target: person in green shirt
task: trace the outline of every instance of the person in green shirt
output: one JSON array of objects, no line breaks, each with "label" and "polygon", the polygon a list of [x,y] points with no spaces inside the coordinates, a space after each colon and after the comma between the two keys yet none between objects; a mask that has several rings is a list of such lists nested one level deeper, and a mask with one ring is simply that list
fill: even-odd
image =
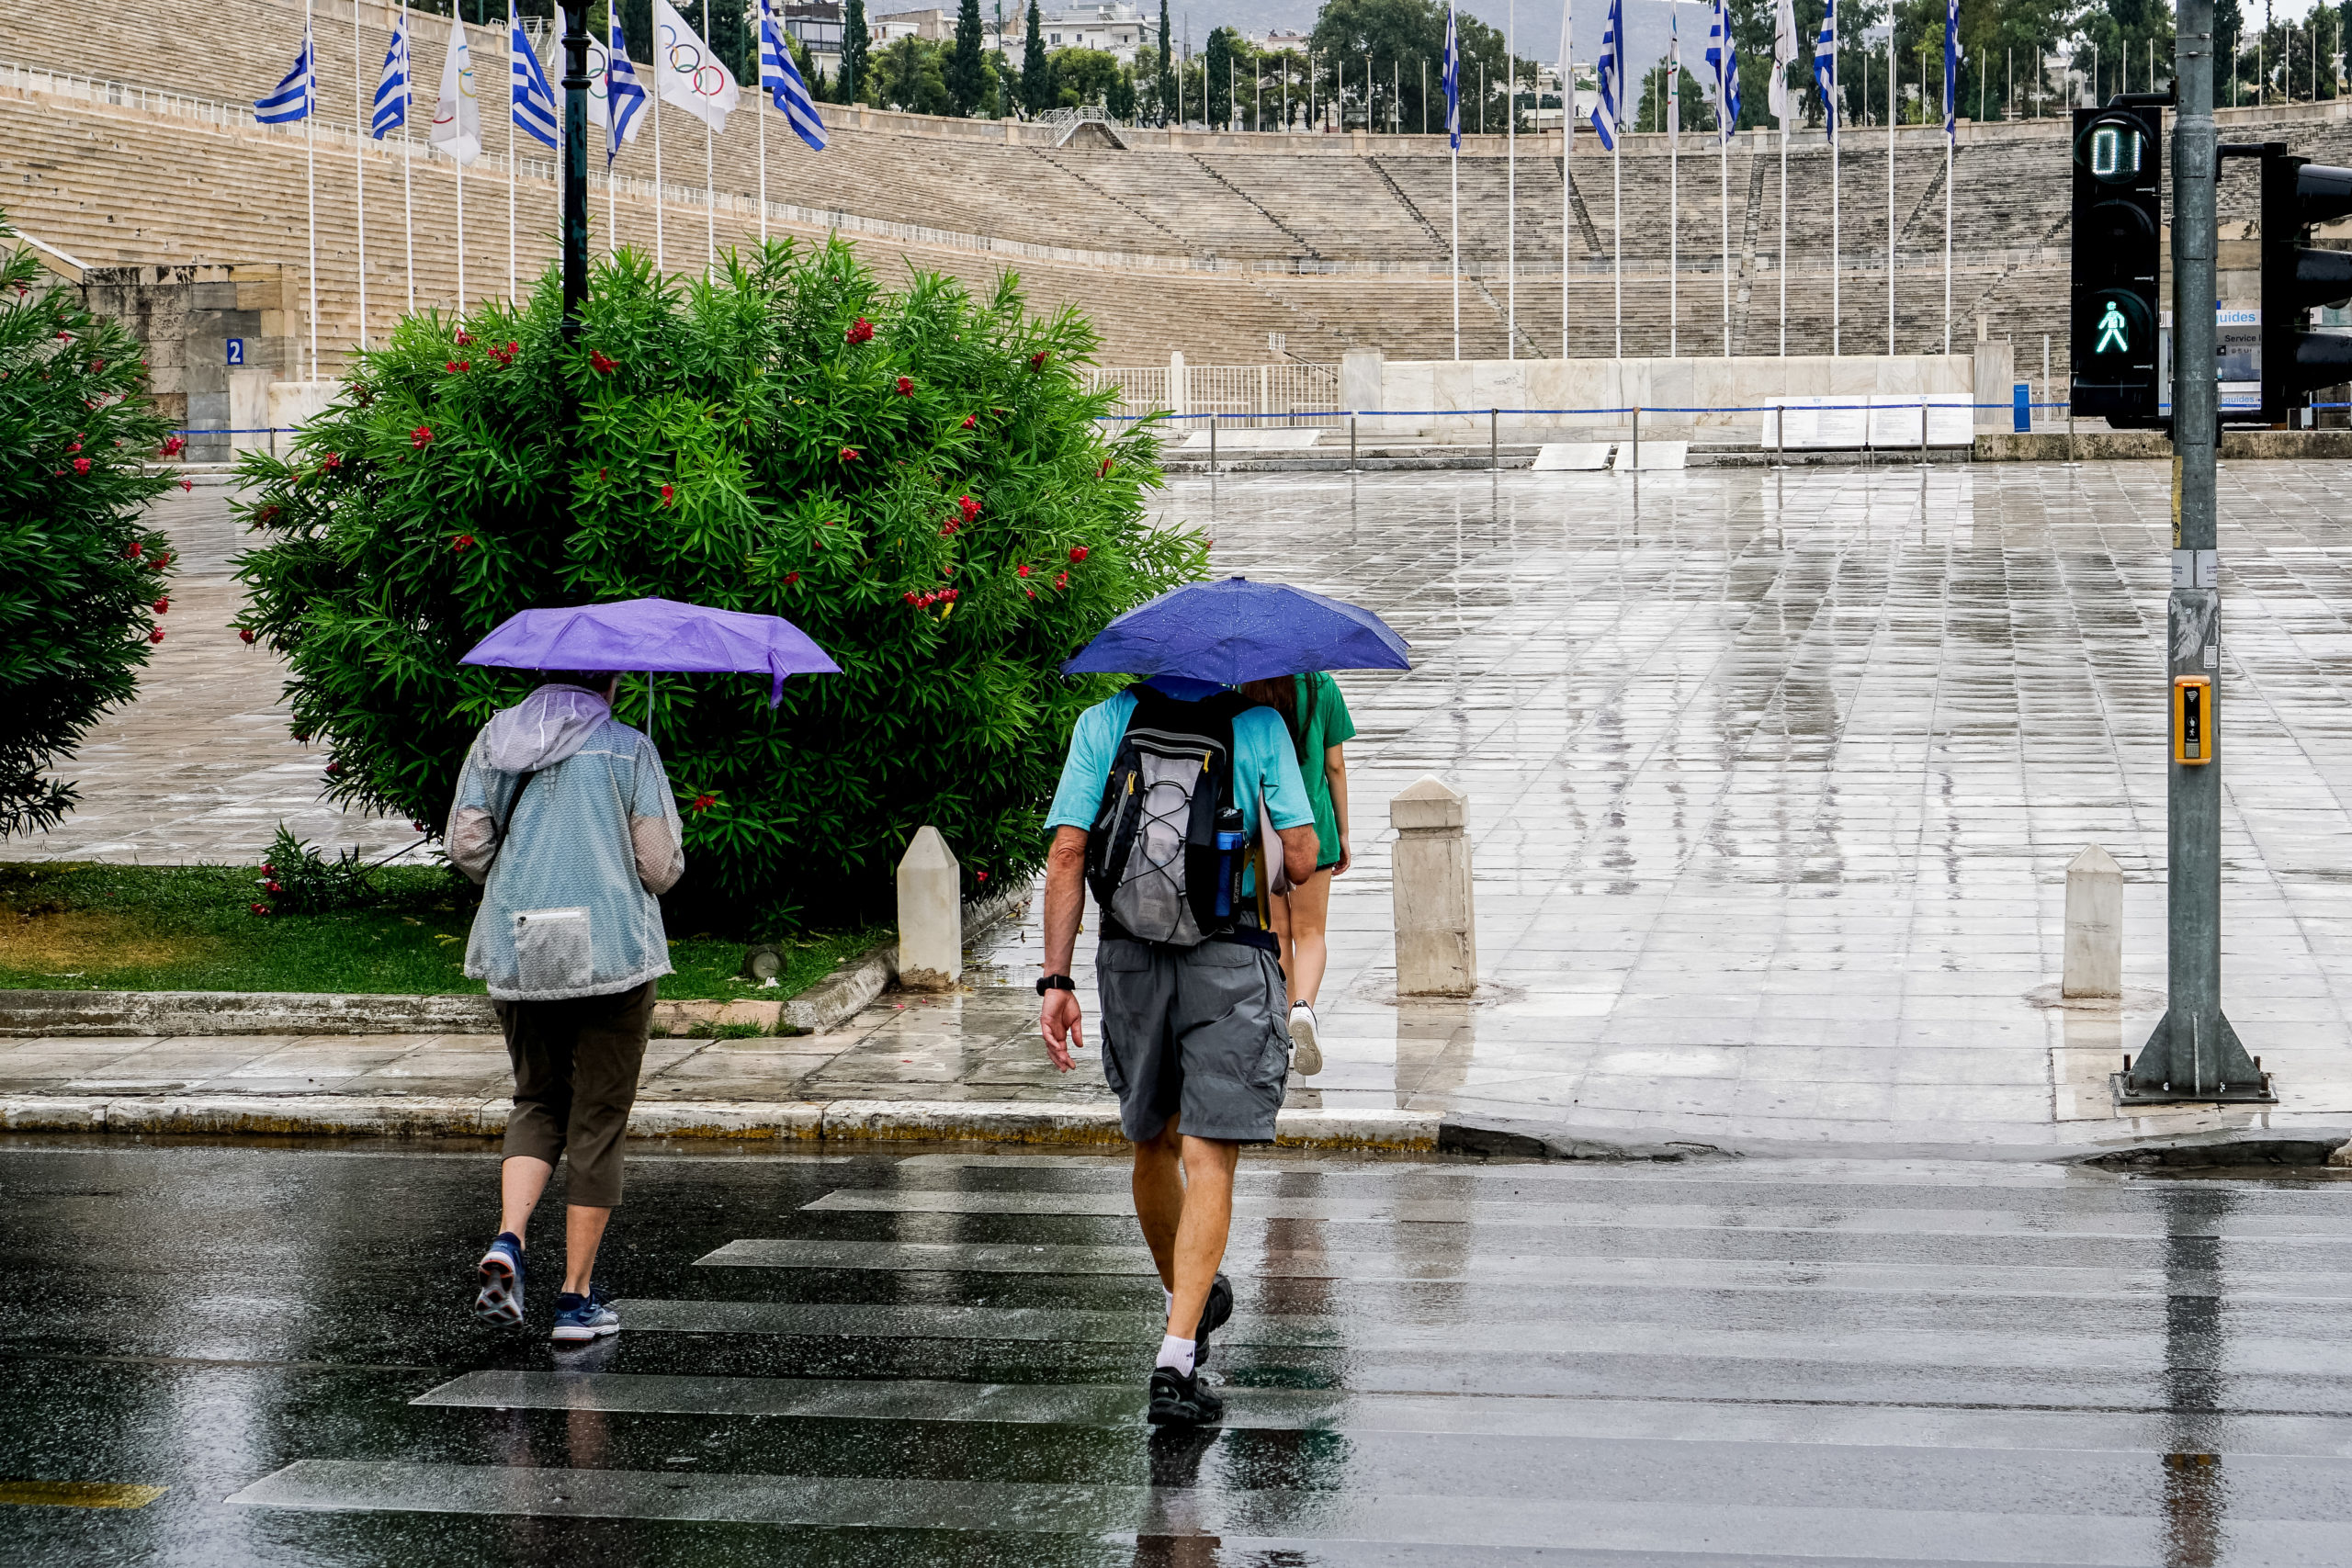
[{"label": "person in green shirt", "polygon": [[1281,713],[1295,745],[1301,773],[1315,817],[1318,850],[1315,874],[1270,903],[1291,1004],[1289,1030],[1295,1044],[1294,1065],[1302,1075],[1317,1074],[1322,1064],[1314,1006],[1328,964],[1328,916],[1332,878],[1350,867],[1349,810],[1343,743],[1356,735],[1351,717],[1336,681],[1328,671],[1244,683],[1240,691]]}]

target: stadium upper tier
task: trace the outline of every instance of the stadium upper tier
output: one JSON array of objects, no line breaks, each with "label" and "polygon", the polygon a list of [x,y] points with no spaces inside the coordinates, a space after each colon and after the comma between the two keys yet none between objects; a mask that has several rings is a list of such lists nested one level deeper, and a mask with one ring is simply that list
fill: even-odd
[{"label": "stadium upper tier", "polygon": [[[984,283],[1012,266],[1039,308],[1077,305],[1099,322],[1105,363],[1257,362],[1278,333],[1293,356],[1331,361],[1347,346],[1378,346],[1396,357],[1443,357],[1453,346],[1453,168],[1442,138],[1135,136],[1133,149],[994,140],[996,129],[827,107],[831,148],[812,154],[771,114],[765,160],[770,232],[812,237],[836,226],[888,279],[907,264]],[[166,15],[151,4],[103,9],[76,23],[70,51],[25,7],[0,11],[0,202],[26,230],[94,264],[306,260],[305,138],[300,128],[261,129],[239,107],[273,88],[300,47],[302,8],[291,0],[208,0]],[[1498,357],[1515,310],[1520,355],[1560,352],[1564,238],[1572,352],[1624,353],[1665,353],[1670,316],[1680,353],[1711,354],[1731,352],[1772,354],[1781,346],[1782,165],[1776,139],[1744,135],[1720,159],[1711,137],[1689,134],[1673,158],[1660,136],[1630,137],[1617,160],[1580,140],[1566,225],[1559,157],[1528,136],[1514,171],[1487,137],[1458,161],[1462,353]],[[2068,221],[2067,146],[2062,121],[1969,129],[1953,160],[1951,332],[1965,342],[1980,316],[2017,344],[2020,372],[2036,372],[2044,333],[2063,371]],[[363,3],[356,41],[348,6],[317,7],[320,335],[331,358],[358,334],[356,170],[366,184],[369,331],[379,335],[407,298],[401,155],[352,136],[360,81],[372,91],[393,12]],[[1836,161],[1818,135],[1792,138],[1786,160],[1788,349],[1809,353],[1838,346],[1856,354],[1887,349],[1888,150],[1883,130],[1850,130]],[[1940,348],[1946,328],[1944,144],[1932,129],[1901,133],[1893,184],[1898,352]],[[467,297],[505,291],[507,262],[503,34],[472,28],[490,154],[464,178]],[[704,128],[674,111],[662,118],[663,251],[673,271],[705,258]],[[447,160],[413,157],[418,303],[456,299],[457,177]],[[759,232],[758,96],[752,93],[709,151],[721,247]],[[556,229],[551,154],[523,139],[516,254],[526,276],[547,262]],[[650,126],[618,159],[615,221],[623,243],[652,245],[654,142]],[[8,68],[82,73],[232,105],[215,122]],[[2329,105],[2286,113],[2291,144],[2325,161],[2352,162],[2352,131]],[[418,137],[430,118],[449,20],[413,17]],[[2223,220],[2253,217],[2252,186],[2233,164]],[[600,177],[591,197],[600,247],[608,201]],[[1514,227],[1519,261],[1515,304],[1504,267]]]}]

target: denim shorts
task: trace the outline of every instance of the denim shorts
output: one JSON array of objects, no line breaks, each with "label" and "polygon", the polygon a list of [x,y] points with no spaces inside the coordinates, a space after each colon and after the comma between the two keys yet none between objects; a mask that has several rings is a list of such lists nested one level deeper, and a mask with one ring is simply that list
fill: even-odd
[{"label": "denim shorts", "polygon": [[1134,1143],[1158,1137],[1173,1115],[1184,1134],[1231,1142],[1272,1142],[1284,1093],[1291,1045],[1286,1027],[1286,986],[1273,954],[1239,942],[1210,941],[1187,949],[1105,937],[1097,953],[1105,1077],[1120,1100],[1123,1134]]}]

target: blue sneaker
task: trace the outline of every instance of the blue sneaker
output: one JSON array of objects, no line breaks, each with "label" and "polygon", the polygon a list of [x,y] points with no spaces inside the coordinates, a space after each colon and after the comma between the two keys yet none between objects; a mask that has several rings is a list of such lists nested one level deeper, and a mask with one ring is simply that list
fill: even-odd
[{"label": "blue sneaker", "polygon": [[593,1282],[587,1296],[567,1292],[558,1295],[558,1312],[550,1338],[562,1344],[582,1344],[619,1332],[620,1322],[616,1310],[605,1300],[600,1287]]},{"label": "blue sneaker", "polygon": [[480,1286],[472,1307],[476,1317],[504,1325],[520,1325],[524,1320],[524,1284],[525,1266],[521,1240],[512,1233],[500,1233],[478,1265]]}]

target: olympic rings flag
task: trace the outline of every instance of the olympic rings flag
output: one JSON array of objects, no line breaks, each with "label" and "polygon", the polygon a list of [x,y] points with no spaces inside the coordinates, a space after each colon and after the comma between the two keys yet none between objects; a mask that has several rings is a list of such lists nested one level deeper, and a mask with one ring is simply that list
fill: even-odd
[{"label": "olympic rings flag", "polygon": [[470,52],[462,21],[454,19],[429,142],[439,147],[462,166],[477,160],[483,151]]},{"label": "olympic rings flag", "polygon": [[652,60],[659,98],[698,117],[714,131],[723,130],[726,118],[740,103],[740,86],[728,68],[665,0],[652,0],[655,43]]}]

